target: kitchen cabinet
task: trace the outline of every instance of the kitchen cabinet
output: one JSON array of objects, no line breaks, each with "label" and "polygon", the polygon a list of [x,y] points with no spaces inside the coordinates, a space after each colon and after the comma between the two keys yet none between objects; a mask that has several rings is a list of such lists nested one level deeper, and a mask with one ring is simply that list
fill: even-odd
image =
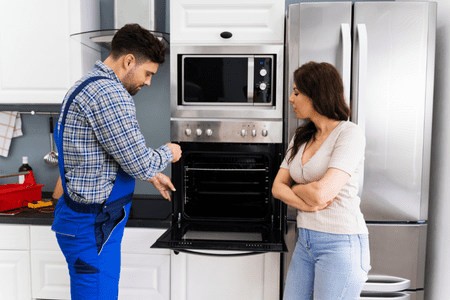
[{"label": "kitchen cabinet", "polygon": [[[122,257],[121,276],[119,284],[119,300],[136,300],[145,299],[170,300],[170,250],[156,250],[150,249],[151,244],[166,230],[162,229],[137,228],[126,227],[122,243]],[[70,279],[65,259],[59,248],[55,235],[49,226],[30,226],[31,232],[31,267],[32,295],[33,299],[70,299]]]},{"label": "kitchen cabinet", "polygon": [[61,103],[68,89],[92,67],[96,60],[100,58],[100,49],[94,46],[88,47],[69,35],[100,28],[100,11],[99,0],[43,0],[39,1],[27,0],[19,1],[0,1],[0,104],[56,104]]},{"label": "kitchen cabinet", "polygon": [[49,226],[30,226],[31,246],[31,251],[30,255],[31,263],[31,277],[32,299],[70,299],[70,279],[68,270],[64,255],[61,252],[54,233]]},{"label": "kitchen cabinet", "polygon": [[[226,300],[230,299],[237,300],[268,300],[279,299],[280,273],[280,253],[270,253],[247,256],[231,257],[222,257],[204,256],[180,253],[176,254],[172,252],[171,259],[172,269],[171,282],[172,300]],[[223,251],[221,252],[215,251],[211,253],[229,254],[230,252]]]},{"label": "kitchen cabinet", "polygon": [[29,226],[23,225],[0,225],[0,300],[30,300],[31,296],[30,281],[29,239]]},{"label": "kitchen cabinet", "polygon": [[121,276],[119,284],[119,300],[144,300],[148,299],[157,300],[170,300],[170,269],[171,263],[170,250],[162,249],[150,249],[150,247],[165,231],[165,229],[133,228],[125,228],[122,244],[122,259]]},{"label": "kitchen cabinet", "polygon": [[201,0],[171,0],[170,4],[171,44],[220,44],[224,45],[231,44],[284,44],[284,25],[285,5],[284,1],[272,0],[252,0],[248,1],[234,0],[223,0],[219,1]]}]

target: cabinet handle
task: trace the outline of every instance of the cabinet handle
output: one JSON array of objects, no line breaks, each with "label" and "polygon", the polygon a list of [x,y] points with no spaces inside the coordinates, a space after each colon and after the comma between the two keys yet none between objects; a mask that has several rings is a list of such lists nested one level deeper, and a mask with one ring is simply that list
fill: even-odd
[{"label": "cabinet handle", "polygon": [[228,39],[232,37],[232,33],[227,31],[225,31],[221,33],[220,36],[225,39]]}]

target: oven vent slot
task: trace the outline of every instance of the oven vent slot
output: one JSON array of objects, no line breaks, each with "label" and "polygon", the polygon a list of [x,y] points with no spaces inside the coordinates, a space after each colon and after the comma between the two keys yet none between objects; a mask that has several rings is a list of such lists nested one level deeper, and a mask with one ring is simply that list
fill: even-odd
[{"label": "oven vent slot", "polygon": [[187,246],[192,246],[192,242],[169,242],[169,247]]},{"label": "oven vent slot", "polygon": [[251,243],[253,244],[246,244],[245,246],[249,248],[254,248],[265,249],[269,249],[272,248],[268,245],[262,244],[255,244]]}]

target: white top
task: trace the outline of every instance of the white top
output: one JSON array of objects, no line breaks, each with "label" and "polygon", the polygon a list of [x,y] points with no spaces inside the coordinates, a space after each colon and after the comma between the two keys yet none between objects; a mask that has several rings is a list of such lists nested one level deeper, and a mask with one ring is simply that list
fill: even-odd
[{"label": "white top", "polygon": [[[289,165],[287,161],[291,155],[289,150],[280,167],[288,169],[293,180],[298,183],[308,183],[317,181],[324,176],[328,168],[335,168],[348,173],[351,177],[338,194],[336,200],[326,209],[315,212],[308,212],[298,211],[297,220],[297,226],[312,230],[336,234],[367,234],[368,232],[365,221],[360,209],[360,204],[361,200],[358,195],[359,183],[359,174],[363,169],[365,145],[365,138],[363,133],[357,125],[349,121],[341,121],[335,129],[330,134],[321,146],[305,165],[302,165],[301,158],[306,144],[301,145],[297,154]],[[294,138],[292,139],[288,148],[292,146]]]}]

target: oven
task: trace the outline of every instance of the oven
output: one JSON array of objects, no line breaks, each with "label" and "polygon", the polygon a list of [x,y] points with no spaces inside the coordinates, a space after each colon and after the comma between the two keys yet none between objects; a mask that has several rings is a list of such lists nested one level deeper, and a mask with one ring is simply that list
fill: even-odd
[{"label": "oven", "polygon": [[231,250],[261,252],[282,252],[286,250],[283,234],[285,220],[284,216],[285,208],[283,203],[273,198],[271,194],[272,183],[281,162],[281,144],[209,143],[196,143],[182,142],[183,155],[179,162],[173,164],[172,171],[173,182],[176,188],[172,199],[173,213],[171,228],[152,246],[156,248],[168,248],[176,250]]},{"label": "oven", "polygon": [[170,228],[154,243],[153,248],[167,248],[177,251],[228,250],[242,254],[287,251],[284,239],[286,222],[286,206],[281,201],[274,199],[271,193],[273,181],[278,171],[283,155],[282,86],[283,60],[283,45],[249,46],[176,46],[171,46],[171,141],[180,144],[183,152],[182,158],[172,165],[172,180],[176,190],[172,196],[172,219]]}]

